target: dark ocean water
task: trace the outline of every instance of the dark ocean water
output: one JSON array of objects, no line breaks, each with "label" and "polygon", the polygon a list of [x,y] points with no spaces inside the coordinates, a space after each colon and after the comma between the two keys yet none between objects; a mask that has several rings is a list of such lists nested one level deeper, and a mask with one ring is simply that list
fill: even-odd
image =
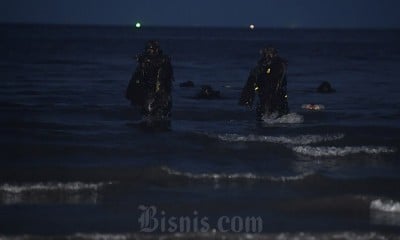
[{"label": "dark ocean water", "polygon": [[[1,240],[24,235],[25,239],[40,239],[44,236],[62,236],[74,239],[129,239],[153,237],[192,238],[251,238],[280,239],[344,238],[374,239],[381,237],[397,236],[400,232],[400,58],[400,31],[380,30],[322,30],[236,29],[91,27],[28,25],[0,25],[0,128],[1,132],[0,185],[0,235]],[[165,53],[171,56],[175,77],[173,93],[173,115],[171,131],[159,131],[139,127],[140,116],[124,97],[124,92],[136,64],[134,59],[148,39],[158,39]],[[288,86],[290,114],[279,119],[255,123],[255,112],[237,105],[238,97],[250,70],[257,62],[259,48],[272,44],[288,62]],[[171,216],[207,217],[210,227],[205,234],[182,234],[177,231],[163,231],[160,227],[150,234],[140,233],[140,205],[157,207],[157,220]],[[239,219],[253,216],[262,218],[261,235],[249,235],[242,229],[239,234],[213,232],[222,216]],[[222,100],[197,100],[192,98],[202,84],[209,84],[221,92]],[[329,81],[337,91],[332,94],[317,94],[314,89],[323,81]],[[302,109],[302,104],[317,103],[325,106],[325,110],[313,112]],[[180,88],[179,83],[190,80],[196,84],[195,89]]]}]

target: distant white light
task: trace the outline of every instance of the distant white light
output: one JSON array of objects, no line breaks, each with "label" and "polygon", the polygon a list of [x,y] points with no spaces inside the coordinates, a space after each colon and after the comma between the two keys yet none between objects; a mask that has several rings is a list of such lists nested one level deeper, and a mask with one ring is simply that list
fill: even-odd
[{"label": "distant white light", "polygon": [[140,28],[141,27],[141,23],[139,22],[138,21],[135,25],[136,28]]},{"label": "distant white light", "polygon": [[255,25],[254,24],[250,24],[249,27],[252,31],[255,27]]}]

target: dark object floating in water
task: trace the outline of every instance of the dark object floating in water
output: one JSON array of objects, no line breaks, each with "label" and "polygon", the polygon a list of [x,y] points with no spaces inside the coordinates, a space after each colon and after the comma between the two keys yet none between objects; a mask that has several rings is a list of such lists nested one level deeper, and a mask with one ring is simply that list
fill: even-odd
[{"label": "dark object floating in water", "polygon": [[194,87],[194,83],[191,81],[185,81],[187,82],[180,83],[179,86],[183,88],[184,87]]},{"label": "dark object floating in water", "polygon": [[195,97],[195,98],[200,99],[219,99],[221,98],[220,93],[220,91],[216,91],[212,89],[212,87],[208,85],[203,85],[201,89],[197,94]]},{"label": "dark object floating in water", "polygon": [[317,89],[317,92],[320,93],[331,93],[336,92],[336,90],[332,88],[330,83],[326,81],[324,81],[324,83],[323,81]]}]

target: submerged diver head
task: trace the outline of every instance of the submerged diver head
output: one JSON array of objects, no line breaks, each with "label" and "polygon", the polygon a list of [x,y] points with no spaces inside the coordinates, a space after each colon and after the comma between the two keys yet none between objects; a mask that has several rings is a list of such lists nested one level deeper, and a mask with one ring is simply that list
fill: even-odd
[{"label": "submerged diver head", "polygon": [[266,48],[262,48],[260,51],[261,58],[262,60],[271,61],[274,57],[278,56],[278,52],[275,48],[271,47],[264,47]]},{"label": "submerged diver head", "polygon": [[145,48],[145,53],[149,55],[157,55],[162,53],[159,42],[155,40],[151,40],[147,42]]}]

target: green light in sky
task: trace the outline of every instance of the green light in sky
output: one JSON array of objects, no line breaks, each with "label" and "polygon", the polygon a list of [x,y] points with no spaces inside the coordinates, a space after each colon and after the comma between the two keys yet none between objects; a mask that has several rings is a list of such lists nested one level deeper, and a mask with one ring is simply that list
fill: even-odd
[{"label": "green light in sky", "polygon": [[138,22],[135,24],[136,28],[140,28],[141,27],[141,23],[139,22]]}]

